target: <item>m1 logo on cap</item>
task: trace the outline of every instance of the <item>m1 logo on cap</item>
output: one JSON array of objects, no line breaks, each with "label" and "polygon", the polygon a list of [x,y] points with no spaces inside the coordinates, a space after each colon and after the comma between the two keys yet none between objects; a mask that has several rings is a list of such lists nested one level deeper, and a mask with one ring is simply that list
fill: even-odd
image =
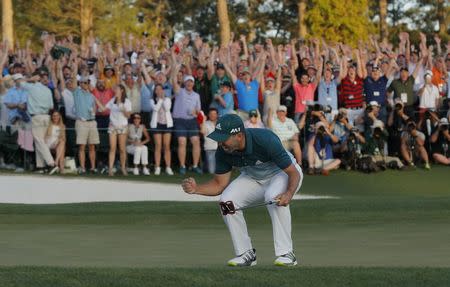
[{"label": "m1 logo on cap", "polygon": [[219,122],[216,126],[217,131],[218,130],[221,130],[221,126]]},{"label": "m1 logo on cap", "polygon": [[240,130],[240,126],[239,128],[233,128],[230,132],[231,134],[240,132],[241,128]]}]

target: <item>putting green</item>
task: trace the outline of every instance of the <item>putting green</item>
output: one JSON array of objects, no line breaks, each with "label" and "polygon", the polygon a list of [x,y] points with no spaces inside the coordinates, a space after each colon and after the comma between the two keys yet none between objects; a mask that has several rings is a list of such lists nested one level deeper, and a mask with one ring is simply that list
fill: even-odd
[{"label": "putting green", "polygon": [[[31,276],[49,276],[60,271],[64,274],[78,273],[81,278],[108,273],[124,272],[130,276],[152,272],[164,276],[171,272],[178,274],[178,279],[199,286],[222,286],[234,281],[225,280],[220,284],[215,281],[222,277],[219,273],[228,271],[222,267],[226,260],[233,256],[230,238],[220,216],[216,203],[150,202],[130,203],[99,203],[56,205],[0,205],[0,280],[17,276],[25,269],[6,266],[26,265],[71,267],[70,269],[36,268],[31,270]],[[445,286],[440,284],[448,278],[449,269],[428,269],[424,267],[450,267],[450,243],[450,191],[448,183],[448,167],[434,167],[431,172],[422,171],[400,172],[392,171],[371,175],[339,172],[328,177],[306,177],[302,189],[307,194],[337,196],[341,199],[328,199],[297,201],[291,207],[293,222],[293,235],[296,254],[309,269],[298,268],[298,276],[305,276],[306,281],[319,275],[326,279],[325,270],[346,275],[342,278],[362,276],[375,283],[364,286],[382,286],[389,283],[390,269],[372,269],[372,267],[416,267],[416,269],[391,269],[400,274],[391,286]],[[249,229],[258,257],[258,266],[241,277],[261,276],[269,281],[275,267],[270,267],[274,258],[271,225],[265,208],[254,208],[246,213]],[[68,283],[59,286],[108,286],[100,278],[97,285],[90,278],[86,284],[72,285]],[[318,281],[308,286],[345,286]],[[111,267],[120,269],[74,269],[72,267]],[[437,274],[431,281],[420,281],[424,274]],[[201,275],[218,284],[208,284],[200,280]],[[109,286],[151,286],[137,283]],[[124,271],[118,267],[153,269],[132,269]],[[403,274],[410,274],[414,278],[406,280]],[[346,267],[357,266],[362,268],[335,268],[330,266]],[[15,284],[1,286],[36,286]],[[297,286],[287,282],[284,286]],[[262,284],[249,286],[271,286]],[[194,267],[203,269],[185,269]],[[379,275],[381,280],[374,279]]]}]

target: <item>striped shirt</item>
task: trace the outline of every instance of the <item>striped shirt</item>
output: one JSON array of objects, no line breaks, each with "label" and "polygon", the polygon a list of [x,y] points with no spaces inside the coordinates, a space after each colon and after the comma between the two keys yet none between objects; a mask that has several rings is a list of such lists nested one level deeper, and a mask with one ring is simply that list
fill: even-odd
[{"label": "striped shirt", "polygon": [[342,107],[347,108],[361,108],[365,100],[363,93],[364,86],[363,79],[357,76],[353,82],[348,76],[341,80],[339,99],[339,102]]}]

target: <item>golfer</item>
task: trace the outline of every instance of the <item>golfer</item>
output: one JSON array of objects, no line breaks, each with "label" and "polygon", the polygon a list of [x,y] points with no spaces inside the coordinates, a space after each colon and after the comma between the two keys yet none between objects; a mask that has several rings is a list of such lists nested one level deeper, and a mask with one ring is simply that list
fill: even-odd
[{"label": "golfer", "polygon": [[[235,213],[223,215],[224,220],[230,232],[235,252],[237,257],[228,261],[228,266],[256,266],[256,252],[251,242],[242,210],[237,210],[254,204],[277,200],[277,204],[266,205],[272,221],[276,260],[274,264],[278,266],[295,266],[297,262],[293,249],[291,234],[291,217],[289,204],[293,196],[300,188],[303,177],[302,170],[292,155],[284,149],[279,139],[272,131],[265,129],[245,129],[242,121],[238,115],[228,114],[219,119],[214,130],[208,137],[218,142],[218,148],[216,152],[216,167],[214,179],[204,184],[197,185],[193,178],[188,178],[182,181],[183,190],[187,193],[209,196],[221,195],[220,202],[227,202],[231,201],[236,209]],[[238,167],[242,174],[230,183],[231,172],[233,167]]]}]

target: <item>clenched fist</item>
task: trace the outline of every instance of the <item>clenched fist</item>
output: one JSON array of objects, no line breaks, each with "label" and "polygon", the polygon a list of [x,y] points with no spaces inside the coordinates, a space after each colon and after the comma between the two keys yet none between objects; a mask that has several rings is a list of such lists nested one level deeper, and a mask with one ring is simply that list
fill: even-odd
[{"label": "clenched fist", "polygon": [[189,194],[194,194],[196,190],[197,186],[196,182],[194,178],[190,177],[191,178],[187,178],[182,181],[182,187],[184,191],[185,192]]}]

